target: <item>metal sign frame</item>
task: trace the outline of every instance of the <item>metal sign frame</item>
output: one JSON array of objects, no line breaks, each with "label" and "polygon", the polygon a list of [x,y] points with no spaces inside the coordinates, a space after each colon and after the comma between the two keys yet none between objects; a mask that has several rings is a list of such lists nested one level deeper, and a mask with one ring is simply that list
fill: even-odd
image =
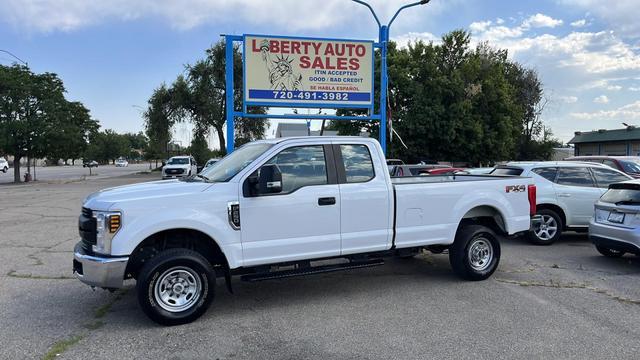
[{"label": "metal sign frame", "polygon": [[[350,121],[354,120],[380,121],[379,141],[386,154],[386,121],[379,120],[386,118],[386,86],[387,82],[386,75],[386,40],[384,43],[361,40],[301,37],[245,34],[246,35],[224,35],[226,48],[225,53],[226,110],[226,149],[228,154],[234,150],[234,140],[235,136],[234,125],[236,117],[249,118],[289,119],[312,120],[327,120]],[[287,103],[245,102],[245,96],[246,82],[244,44],[245,36],[258,36],[276,38],[292,38],[325,41],[330,40],[372,43],[372,52],[371,105],[351,105],[331,103],[322,104],[318,103],[307,104]],[[347,116],[311,114],[307,115],[299,114],[252,114],[247,112],[247,106],[257,106],[303,108],[335,108],[368,109],[368,114],[364,116]],[[234,42],[241,42],[243,46],[243,91],[241,111],[236,111],[234,101],[234,63],[233,58]],[[381,75],[381,85],[380,114],[374,114],[375,98],[375,49],[381,49],[383,61]]]}]

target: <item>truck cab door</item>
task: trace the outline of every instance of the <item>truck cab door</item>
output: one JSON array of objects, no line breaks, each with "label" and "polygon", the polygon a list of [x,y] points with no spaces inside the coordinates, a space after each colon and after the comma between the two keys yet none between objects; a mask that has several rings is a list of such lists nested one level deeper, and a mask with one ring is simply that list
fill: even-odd
[{"label": "truck cab door", "polygon": [[340,216],[342,247],[341,255],[386,250],[391,248],[393,220],[393,190],[390,186],[389,174],[384,160],[375,147],[370,148],[368,143],[334,144],[333,147],[336,160],[336,164],[341,200],[341,211]]},{"label": "truck cab door", "polygon": [[[248,266],[298,260],[335,256],[340,254],[340,195],[331,145],[315,145],[291,146],[283,149],[242,180],[242,190],[240,196],[241,231],[244,265]],[[281,179],[256,185],[260,181],[261,171],[278,172]]]}]

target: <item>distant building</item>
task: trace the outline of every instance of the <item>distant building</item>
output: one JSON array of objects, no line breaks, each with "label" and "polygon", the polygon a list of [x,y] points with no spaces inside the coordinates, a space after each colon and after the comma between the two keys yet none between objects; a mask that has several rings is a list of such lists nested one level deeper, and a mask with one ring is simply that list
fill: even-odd
[{"label": "distant building", "polygon": [[575,132],[575,136],[568,142],[575,145],[574,155],[578,156],[591,155],[626,156],[640,156],[640,129],[633,126],[628,126],[627,128],[610,130],[601,129],[596,131],[584,132]]},{"label": "distant building", "polygon": [[[320,130],[314,130],[309,132],[306,122],[297,122],[295,123],[279,123],[276,129],[275,138],[287,137],[312,136],[320,136]],[[333,131],[324,129],[323,136],[336,136],[338,131]]]}]

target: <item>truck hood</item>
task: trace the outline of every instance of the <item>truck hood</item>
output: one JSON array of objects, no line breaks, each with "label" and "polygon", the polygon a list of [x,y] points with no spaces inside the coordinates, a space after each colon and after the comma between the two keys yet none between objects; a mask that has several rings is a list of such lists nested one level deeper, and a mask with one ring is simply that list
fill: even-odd
[{"label": "truck hood", "polygon": [[109,210],[114,204],[119,203],[149,199],[158,198],[180,198],[192,194],[201,192],[214,185],[210,183],[196,181],[190,182],[175,180],[162,180],[150,182],[142,183],[109,188],[90,194],[84,201],[83,206],[95,210]]}]

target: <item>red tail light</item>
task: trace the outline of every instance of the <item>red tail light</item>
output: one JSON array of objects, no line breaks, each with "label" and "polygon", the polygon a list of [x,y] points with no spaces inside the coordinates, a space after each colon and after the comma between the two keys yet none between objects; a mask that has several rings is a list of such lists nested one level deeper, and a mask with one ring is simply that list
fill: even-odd
[{"label": "red tail light", "polygon": [[536,214],[536,185],[528,185],[528,197],[530,208],[530,215],[532,215],[532,216]]}]

